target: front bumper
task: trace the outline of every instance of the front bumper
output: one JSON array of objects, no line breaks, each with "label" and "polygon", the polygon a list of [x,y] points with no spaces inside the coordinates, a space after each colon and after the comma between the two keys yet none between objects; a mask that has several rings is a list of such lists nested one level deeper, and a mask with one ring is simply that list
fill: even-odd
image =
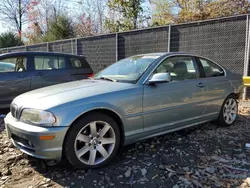
[{"label": "front bumper", "polygon": [[[23,152],[31,156],[42,159],[61,160],[62,154],[63,143],[68,127],[43,127],[35,126],[24,123],[17,120],[9,113],[4,120],[7,133],[8,136],[11,140],[15,147],[16,147]],[[49,135],[55,135],[54,139],[50,140],[41,140],[39,136],[46,136]]]}]

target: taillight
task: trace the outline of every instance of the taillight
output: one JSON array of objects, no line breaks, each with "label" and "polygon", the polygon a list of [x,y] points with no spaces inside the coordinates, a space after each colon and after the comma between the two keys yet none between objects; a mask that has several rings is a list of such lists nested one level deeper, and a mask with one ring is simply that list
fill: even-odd
[{"label": "taillight", "polygon": [[90,74],[86,75],[89,77],[94,77],[94,73],[92,73]]}]

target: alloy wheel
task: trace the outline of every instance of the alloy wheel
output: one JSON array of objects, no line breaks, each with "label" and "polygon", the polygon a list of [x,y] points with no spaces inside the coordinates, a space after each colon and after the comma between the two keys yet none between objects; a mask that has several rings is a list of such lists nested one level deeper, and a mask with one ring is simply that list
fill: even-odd
[{"label": "alloy wheel", "polygon": [[231,98],[229,98],[226,102],[223,109],[223,116],[226,123],[229,124],[233,123],[235,121],[237,114],[237,103],[235,99]]},{"label": "alloy wheel", "polygon": [[107,122],[99,121],[93,121],[82,128],[77,135],[74,144],[74,150],[77,157],[82,163],[89,165],[96,165],[101,163],[107,159],[108,159],[114,149],[116,141],[116,138],[115,133],[113,129]]}]

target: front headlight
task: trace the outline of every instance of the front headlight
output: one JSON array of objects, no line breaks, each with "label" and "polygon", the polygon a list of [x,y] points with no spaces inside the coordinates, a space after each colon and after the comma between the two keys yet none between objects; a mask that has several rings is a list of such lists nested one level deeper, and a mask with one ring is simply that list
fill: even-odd
[{"label": "front headlight", "polygon": [[41,110],[33,109],[23,109],[21,114],[20,121],[34,124],[41,125],[47,125],[52,126],[56,121],[56,117],[50,112]]}]

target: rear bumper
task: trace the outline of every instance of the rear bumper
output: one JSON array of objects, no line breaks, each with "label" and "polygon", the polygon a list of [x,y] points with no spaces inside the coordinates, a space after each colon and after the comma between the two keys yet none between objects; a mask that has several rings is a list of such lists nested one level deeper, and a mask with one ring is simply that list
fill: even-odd
[{"label": "rear bumper", "polygon": [[[29,155],[38,158],[42,159],[61,160],[63,143],[68,127],[40,127],[31,125],[18,121],[9,114],[8,114],[4,120],[7,133],[9,138],[12,142],[16,148]],[[55,135],[54,139],[50,140],[41,140],[39,136],[46,136],[49,135]]]},{"label": "rear bumper", "polygon": [[243,93],[245,92],[242,92],[238,93],[235,95],[237,100],[239,100],[243,98]]},{"label": "rear bumper", "polygon": [[243,98],[244,92],[244,87],[246,86],[242,85],[241,85],[238,90],[238,92],[237,92],[235,97],[236,97],[237,100],[239,100]]}]

